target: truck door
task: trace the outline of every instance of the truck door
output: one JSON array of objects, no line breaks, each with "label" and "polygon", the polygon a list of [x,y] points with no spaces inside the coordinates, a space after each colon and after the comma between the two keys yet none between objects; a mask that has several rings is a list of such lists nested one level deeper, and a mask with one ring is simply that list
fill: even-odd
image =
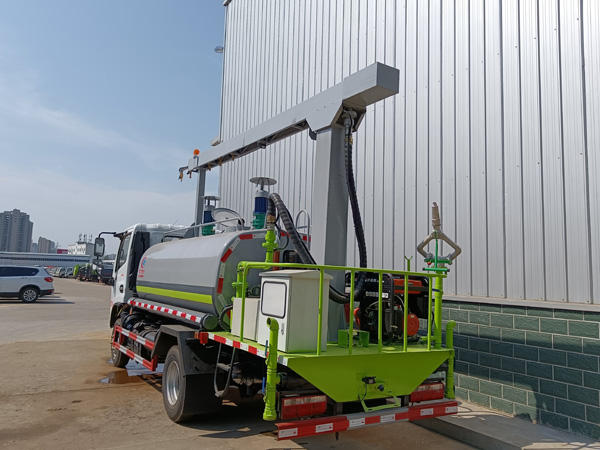
[{"label": "truck door", "polygon": [[113,303],[123,303],[125,299],[127,282],[126,278],[128,265],[132,234],[130,233],[121,238],[121,242],[118,250],[114,268],[114,281],[111,292],[111,299]]},{"label": "truck door", "polygon": [[115,303],[120,302],[124,302],[132,296],[136,288],[137,273],[139,264],[143,254],[147,250],[150,245],[150,234],[145,231],[136,230],[132,233],[125,235],[122,239],[115,264],[114,278],[115,280],[112,290],[112,301]]}]

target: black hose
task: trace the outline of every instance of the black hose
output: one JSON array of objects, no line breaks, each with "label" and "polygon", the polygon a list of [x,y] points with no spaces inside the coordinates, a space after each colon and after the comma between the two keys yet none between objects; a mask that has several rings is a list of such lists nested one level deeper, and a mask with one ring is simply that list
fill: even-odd
[{"label": "black hose", "polygon": [[228,311],[233,310],[233,304],[229,304],[231,305],[226,305],[219,314],[218,317],[218,323],[224,331],[228,332],[232,331],[231,330],[230,326],[225,323],[224,318],[225,315]]},{"label": "black hose", "polygon": [[[344,121],[345,131],[344,147],[346,171],[346,179],[353,220],[359,253],[359,267],[363,268],[367,268],[367,251],[365,238],[357,195],[353,170],[352,153],[352,131],[353,123],[352,112],[346,112],[346,117]],[[355,300],[361,300],[364,290],[364,284],[366,277],[366,272],[359,272],[355,287]]]}]

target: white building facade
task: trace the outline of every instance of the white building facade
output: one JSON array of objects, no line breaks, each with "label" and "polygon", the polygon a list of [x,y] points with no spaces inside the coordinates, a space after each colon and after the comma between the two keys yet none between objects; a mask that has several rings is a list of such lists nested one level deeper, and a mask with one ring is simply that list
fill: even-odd
[{"label": "white building facade", "polygon": [[68,245],[68,254],[73,255],[93,255],[94,248],[94,244],[85,242],[77,242],[79,243]]},{"label": "white building facade", "polygon": [[[430,231],[430,205],[434,200],[441,205],[443,228],[463,249],[446,282],[444,319],[458,320],[458,394],[469,400],[553,426],[600,439],[600,358],[600,177],[600,3],[595,0],[319,0],[263,1],[233,0],[227,3],[220,140],[226,141],[330,87],[376,61],[400,69],[400,94],[371,106],[355,137],[355,175],[367,239],[369,266],[403,270],[406,256],[417,256],[413,268],[424,266],[414,248]],[[275,187],[294,217],[302,208],[311,211],[315,143],[305,132],[222,166],[220,184],[221,205],[235,210],[247,218],[251,216],[254,186],[247,180],[258,175],[278,179]],[[356,265],[358,258],[353,235],[349,233],[349,265]]]}]

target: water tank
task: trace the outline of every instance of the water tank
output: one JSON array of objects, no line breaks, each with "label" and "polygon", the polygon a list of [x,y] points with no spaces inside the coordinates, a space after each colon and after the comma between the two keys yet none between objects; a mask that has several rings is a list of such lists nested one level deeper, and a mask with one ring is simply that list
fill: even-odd
[{"label": "water tank", "polygon": [[[236,291],[231,284],[237,280],[237,266],[240,261],[264,261],[265,251],[262,245],[267,230],[254,230],[218,234],[162,243],[150,247],[144,254],[139,265],[137,279],[137,293],[138,297],[192,310],[212,314],[219,314],[225,306],[231,304]],[[248,287],[260,286],[259,271],[251,271],[248,280]]]}]

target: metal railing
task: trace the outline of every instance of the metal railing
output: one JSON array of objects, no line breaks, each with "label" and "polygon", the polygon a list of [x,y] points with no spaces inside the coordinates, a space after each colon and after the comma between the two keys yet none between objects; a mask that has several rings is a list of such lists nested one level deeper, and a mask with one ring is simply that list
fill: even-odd
[{"label": "metal railing", "polygon": [[[441,286],[446,274],[436,273],[426,273],[340,266],[287,263],[274,263],[241,261],[238,266],[238,297],[241,297],[240,341],[244,343],[244,322],[247,279],[248,272],[253,269],[267,270],[274,267],[289,269],[307,269],[318,270],[320,274],[319,283],[317,349],[317,357],[321,354],[323,310],[324,294],[323,296],[324,275],[325,271],[337,271],[350,272],[350,297],[349,302],[351,314],[354,309],[354,285],[356,272],[366,272],[378,274],[378,317],[377,344],[379,354],[383,351],[383,279],[384,274],[404,276],[403,334],[402,349],[405,353],[408,348],[408,339],[406,330],[408,329],[408,310],[409,276],[416,276],[428,278],[428,295],[427,348],[428,352],[432,347],[432,309],[434,280],[438,280],[437,285]],[[441,292],[436,301],[434,318],[436,330],[441,330],[442,321],[441,316]],[[354,324],[351,316],[349,322],[349,340],[348,353],[352,354]],[[441,343],[436,342],[436,348],[441,348]]]}]

